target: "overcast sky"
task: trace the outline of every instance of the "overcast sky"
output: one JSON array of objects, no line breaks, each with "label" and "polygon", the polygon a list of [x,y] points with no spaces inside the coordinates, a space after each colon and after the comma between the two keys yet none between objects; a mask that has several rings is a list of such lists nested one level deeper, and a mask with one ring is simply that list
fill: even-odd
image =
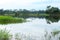
[{"label": "overcast sky", "polygon": [[60,8],[60,0],[0,0],[0,9],[34,9],[39,10],[40,9],[42,10],[47,9],[45,8],[49,5],[53,6],[58,7]]}]

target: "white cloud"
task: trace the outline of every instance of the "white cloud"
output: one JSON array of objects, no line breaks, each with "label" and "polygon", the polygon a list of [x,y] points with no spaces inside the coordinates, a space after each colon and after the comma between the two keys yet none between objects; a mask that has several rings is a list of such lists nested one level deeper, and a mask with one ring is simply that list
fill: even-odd
[{"label": "white cloud", "polygon": [[60,1],[58,0],[0,0],[0,8],[9,9],[21,9],[19,8],[26,9],[41,9],[46,8],[46,6],[50,5],[59,7],[60,3],[59,5]]}]

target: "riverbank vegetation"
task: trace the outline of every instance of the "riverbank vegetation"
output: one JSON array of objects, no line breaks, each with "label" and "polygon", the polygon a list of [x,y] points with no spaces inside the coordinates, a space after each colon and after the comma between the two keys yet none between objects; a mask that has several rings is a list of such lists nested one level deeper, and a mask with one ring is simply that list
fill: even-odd
[{"label": "riverbank vegetation", "polygon": [[39,10],[31,9],[33,10],[22,9],[16,10],[18,9],[12,10],[8,10],[0,9],[0,24],[7,23],[20,23],[26,20],[22,19],[24,18],[34,17],[37,18],[35,17],[40,18],[44,18],[48,21],[46,22],[50,24],[50,20],[53,24],[53,22],[58,22],[60,19],[60,9],[56,7],[47,6],[47,9],[45,10]]},{"label": "riverbank vegetation", "polygon": [[0,9],[0,15],[7,16],[20,17],[34,17],[47,16],[60,16],[60,9],[56,7],[47,6],[46,10],[39,10],[31,9],[33,10],[22,9],[16,10],[18,9],[12,10],[8,10]]},{"label": "riverbank vegetation", "polygon": [[24,19],[22,18],[17,18],[9,16],[0,16],[0,24],[4,24],[13,23],[21,23],[27,20]]}]

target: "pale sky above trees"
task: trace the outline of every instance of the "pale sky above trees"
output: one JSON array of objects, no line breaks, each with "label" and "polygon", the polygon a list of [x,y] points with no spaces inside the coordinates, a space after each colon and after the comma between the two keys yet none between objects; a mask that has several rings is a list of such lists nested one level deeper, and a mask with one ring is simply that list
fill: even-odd
[{"label": "pale sky above trees", "polygon": [[47,9],[45,8],[49,5],[53,6],[58,7],[60,8],[60,0],[0,0],[0,9],[36,9],[37,10],[42,9],[40,10]]}]

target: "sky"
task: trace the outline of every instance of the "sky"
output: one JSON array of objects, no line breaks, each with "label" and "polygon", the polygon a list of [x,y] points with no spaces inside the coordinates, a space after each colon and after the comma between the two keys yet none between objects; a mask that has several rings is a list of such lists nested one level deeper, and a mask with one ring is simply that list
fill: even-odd
[{"label": "sky", "polygon": [[32,9],[41,10],[45,10],[47,6],[51,5],[52,6],[60,8],[60,0],[0,0],[0,9],[28,9],[28,10]]}]

